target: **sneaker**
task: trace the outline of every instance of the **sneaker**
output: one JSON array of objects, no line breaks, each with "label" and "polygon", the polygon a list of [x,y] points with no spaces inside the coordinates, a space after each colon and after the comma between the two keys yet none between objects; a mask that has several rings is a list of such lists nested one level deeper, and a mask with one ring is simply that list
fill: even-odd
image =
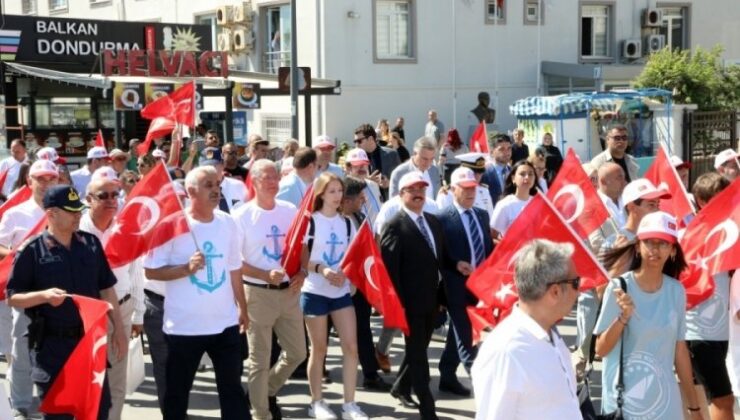
[{"label": "sneaker", "polygon": [[23,409],[15,409],[13,412],[13,419],[16,420],[25,420],[29,419],[29,416],[27,410]]},{"label": "sneaker", "polygon": [[342,419],[345,420],[369,420],[369,418],[359,407],[355,402],[351,402],[343,404]]},{"label": "sneaker", "polygon": [[330,408],[326,402],[322,399],[317,401],[312,402],[309,408],[309,415],[311,418],[320,419],[331,420],[338,419],[336,415]]}]

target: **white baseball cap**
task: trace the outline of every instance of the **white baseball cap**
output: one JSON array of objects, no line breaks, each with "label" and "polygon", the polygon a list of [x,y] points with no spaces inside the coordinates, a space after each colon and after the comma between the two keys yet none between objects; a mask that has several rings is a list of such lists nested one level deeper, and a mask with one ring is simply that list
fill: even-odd
[{"label": "white baseball cap", "polygon": [[116,148],[115,148],[109,153],[109,156],[110,158],[114,158],[118,156],[124,156],[128,158],[129,156],[129,154],[120,149]]},{"label": "white baseball cap", "polygon": [[399,182],[399,190],[403,190],[405,188],[416,185],[421,184],[428,186],[429,184],[424,178],[421,172],[417,171],[412,171],[402,176]]},{"label": "white baseball cap", "polygon": [[100,146],[95,146],[88,150],[87,155],[87,159],[106,159],[109,157],[107,151],[104,147]]},{"label": "white baseball cap", "polygon": [[673,167],[677,169],[680,169],[685,168],[690,169],[693,165],[689,162],[685,162],[680,158],[678,156],[672,155],[670,158],[670,162]]},{"label": "white baseball cap", "polygon": [[676,219],[670,214],[660,211],[645,215],[642,219],[637,230],[637,236],[639,240],[654,239],[661,239],[671,243],[675,243],[677,239],[677,226]]},{"label": "white baseball cap", "polygon": [[351,164],[352,166],[356,166],[369,165],[369,159],[367,153],[363,149],[359,148],[354,148],[349,151],[345,159],[345,162]]},{"label": "white baseball cap", "polygon": [[315,138],[314,143],[314,148],[321,149],[329,147],[334,148],[335,148],[335,145],[333,140],[329,136],[325,135],[320,135]]},{"label": "white baseball cap", "polygon": [[716,155],[714,163],[714,168],[717,170],[721,166],[733,159],[740,157],[740,155],[732,149],[725,149]]},{"label": "white baseball cap", "polygon": [[46,147],[39,149],[36,153],[37,159],[47,160],[52,162],[56,164],[66,164],[66,159],[59,157],[59,156],[55,148],[51,147]]},{"label": "white baseball cap", "polygon": [[166,153],[162,150],[160,149],[156,149],[152,152],[152,156],[156,159],[166,159],[167,157]]},{"label": "white baseball cap", "polygon": [[622,193],[622,200],[625,205],[638,199],[666,199],[671,197],[671,194],[667,190],[660,189],[653,185],[651,181],[645,178],[641,178],[627,184]]},{"label": "white baseball cap", "polygon": [[110,180],[115,182],[119,182],[118,175],[112,167],[108,166],[102,166],[94,171],[91,177],[91,182],[96,180],[103,179]]},{"label": "white baseball cap", "polygon": [[453,186],[458,186],[464,188],[473,187],[478,185],[478,182],[476,181],[474,172],[470,169],[465,167],[459,167],[453,171],[450,178],[451,184]]},{"label": "white baseball cap", "polygon": [[29,169],[29,176],[33,177],[37,176],[50,175],[58,177],[59,173],[56,165],[52,161],[44,159],[39,159],[34,162]]}]

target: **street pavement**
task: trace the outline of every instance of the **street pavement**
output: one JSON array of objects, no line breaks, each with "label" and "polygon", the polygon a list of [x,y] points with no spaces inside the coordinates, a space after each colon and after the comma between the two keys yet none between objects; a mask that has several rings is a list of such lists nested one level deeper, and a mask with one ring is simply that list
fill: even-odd
[{"label": "street pavement", "polygon": [[[464,398],[438,391],[439,375],[438,362],[445,343],[438,341],[432,341],[429,351],[431,382],[430,386],[435,398],[438,416],[442,419],[454,420],[475,418],[475,407],[473,397]],[[188,415],[189,420],[220,418],[215,380],[212,368],[198,373],[191,392]],[[361,386],[363,375],[359,372],[356,401],[365,412],[374,419],[419,419],[418,412],[402,408],[389,393],[364,391]],[[149,420],[161,418],[157,401],[151,362],[147,354],[146,359],[147,378],[134,394],[128,396],[123,413],[123,419]],[[297,380],[291,379],[277,396],[285,418],[298,419],[307,419],[310,400],[308,384],[306,380]],[[342,371],[340,349],[338,339],[332,337],[327,358],[327,368],[334,383],[324,386],[324,397],[335,412],[341,415],[342,393],[341,377]],[[392,365],[392,374],[383,375],[388,382],[392,382],[403,357],[403,339],[399,337],[394,340],[391,353]],[[574,318],[568,317],[559,329],[570,345],[574,342],[576,331]],[[471,387],[471,380],[461,366],[458,370],[458,377],[461,383],[467,387]],[[375,338],[378,337],[381,327],[381,318],[372,317]],[[0,366],[0,377],[5,378],[7,364],[3,362]],[[3,380],[7,393],[8,384]],[[246,389],[246,376],[243,380]],[[601,376],[595,372],[593,377]]]}]

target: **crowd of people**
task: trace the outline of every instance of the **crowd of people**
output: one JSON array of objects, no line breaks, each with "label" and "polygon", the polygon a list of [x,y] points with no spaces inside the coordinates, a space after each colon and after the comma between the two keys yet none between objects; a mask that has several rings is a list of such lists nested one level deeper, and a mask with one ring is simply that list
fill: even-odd
[{"label": "crowd of people", "polygon": [[[7,286],[7,300],[0,302],[0,351],[9,362],[10,401],[17,419],[31,415],[34,382],[43,398],[81,335],[81,321],[67,295],[73,293],[104,299],[113,307],[109,330],[109,360],[99,418],[121,419],[126,389],[126,352],[129,337],[146,334],[160,409],[164,419],[186,419],[189,393],[198,370],[208,358],[214,369],[222,419],[281,419],[279,392],[292,375],[308,378],[307,412],[311,418],[332,419],[339,416],[322,395],[330,331],[338,337],[342,353],[343,419],[368,419],[355,395],[359,367],[364,389],[389,393],[404,407],[418,409],[421,419],[437,419],[427,352],[434,330],[447,322],[445,347],[439,362],[440,392],[470,397],[472,393],[456,376],[460,364],[472,376],[478,419],[581,418],[576,386],[587,374],[594,355],[603,359],[603,412],[623,407],[626,418],[680,418],[684,412],[701,419],[701,401],[692,380],[705,387],[712,419],[733,418],[732,372],[724,366],[731,326],[726,308],[740,305],[730,299],[730,273],[717,274],[713,298],[686,313],[683,289],[676,279],[686,263],[677,241],[676,220],[659,211],[659,201],[671,195],[639,176],[625,127],[615,125],[607,134],[605,150],[583,166],[611,216],[591,237],[588,244],[614,279],[610,284],[579,294],[571,247],[542,240],[533,241],[518,252],[515,278],[520,301],[510,316],[476,347],[466,308],[479,302],[465,286],[468,276],[485,261],[537,191],[548,191],[564,159],[548,132],[536,148],[525,144],[522,129],[492,137],[489,154],[470,152],[454,128],[447,131],[432,109],[423,136],[407,143],[402,117],[391,130],[387,121],[358,125],[353,134],[354,147],[338,160],[335,139],[321,135],[307,148],[290,139],[276,158],[267,139],[251,133],[245,151],[202,127],[181,151],[162,138],[149,153],[138,156],[135,138],[127,150],[90,147],[84,167],[70,173],[53,148],[43,148],[30,157],[21,139],[11,142],[11,156],[0,163],[7,176],[1,192],[7,198],[27,186],[32,198],[6,211],[0,220],[0,257],[15,258]],[[102,253],[120,211],[135,185],[158,165],[166,165],[189,223],[190,232],[165,242],[129,264],[111,270]],[[408,321],[404,358],[392,383],[382,376],[391,372],[390,343],[401,331],[385,327],[376,339],[369,324],[373,308],[341,270],[341,260],[364,222],[369,224]],[[700,209],[738,176],[738,153],[730,149],[717,155],[716,172],[700,176],[692,188],[688,184],[689,162],[672,161]],[[313,208],[298,272],[290,273],[281,265],[288,230],[309,190]],[[578,301],[578,348],[575,366],[556,326]],[[40,234],[30,235],[43,219],[49,227]],[[718,301],[720,312],[704,310]]]}]

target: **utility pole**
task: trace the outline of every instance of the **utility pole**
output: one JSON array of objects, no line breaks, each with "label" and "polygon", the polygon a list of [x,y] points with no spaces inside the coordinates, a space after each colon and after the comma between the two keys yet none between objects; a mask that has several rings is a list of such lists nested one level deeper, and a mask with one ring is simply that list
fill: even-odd
[{"label": "utility pole", "polygon": [[[292,138],[298,139],[298,111],[297,107],[298,99],[298,92],[299,88],[298,83],[297,52],[297,19],[296,0],[291,0],[290,4],[291,14],[291,52],[290,75],[290,87],[291,109],[291,134]],[[305,133],[306,137],[310,135],[309,133]]]}]

